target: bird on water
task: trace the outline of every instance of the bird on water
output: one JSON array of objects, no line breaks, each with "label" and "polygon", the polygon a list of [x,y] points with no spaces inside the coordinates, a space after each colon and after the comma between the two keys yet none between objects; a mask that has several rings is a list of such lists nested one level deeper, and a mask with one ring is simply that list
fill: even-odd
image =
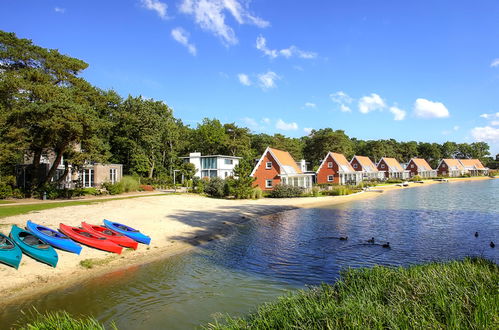
[{"label": "bird on water", "polygon": [[339,239],[342,240],[348,240],[348,236],[340,236]]},{"label": "bird on water", "polygon": [[385,248],[390,248],[390,244],[391,243],[387,242],[383,244],[382,247]]},{"label": "bird on water", "polygon": [[477,237],[479,236],[479,233],[477,232],[475,232],[474,236]]},{"label": "bird on water", "polygon": [[373,236],[371,239],[367,240],[368,243],[374,244],[375,240]]},{"label": "bird on water", "polygon": [[492,240],[489,245],[490,245],[491,248],[494,248],[495,246],[494,242]]}]

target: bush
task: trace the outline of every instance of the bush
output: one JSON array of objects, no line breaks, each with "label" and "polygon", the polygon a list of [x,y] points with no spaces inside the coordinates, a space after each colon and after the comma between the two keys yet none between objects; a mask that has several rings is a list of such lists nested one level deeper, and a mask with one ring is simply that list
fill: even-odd
[{"label": "bush", "polygon": [[330,190],[325,191],[321,192],[325,195],[330,196],[339,196],[348,195],[354,193],[355,191],[351,188],[347,186],[337,186],[339,187],[334,187]]},{"label": "bush", "polygon": [[150,185],[140,185],[138,188],[138,190],[145,191],[154,191],[154,187]]},{"label": "bush", "polygon": [[204,192],[210,196],[220,198],[225,196],[225,188],[224,190],[225,185],[225,181],[223,179],[216,177],[212,177],[207,184],[204,189]]},{"label": "bush", "polygon": [[316,186],[315,185],[312,189],[312,193],[313,197],[317,197],[321,196],[320,188]]},{"label": "bush", "polygon": [[3,199],[12,197],[12,187],[6,183],[0,182],[0,199]]},{"label": "bush", "polygon": [[418,175],[413,176],[410,180],[411,181],[421,181],[422,179],[422,177]]},{"label": "bush", "polygon": [[121,179],[120,183],[121,182],[123,186],[124,192],[128,192],[137,191],[139,188],[139,181],[135,178],[131,176],[125,176]]},{"label": "bush", "polygon": [[303,192],[302,188],[289,185],[285,184],[279,184],[274,187],[270,194],[270,197],[275,198],[282,198],[297,197],[302,196]]},{"label": "bush", "polygon": [[102,184],[102,186],[107,190],[110,195],[115,195],[120,194],[124,192],[124,188],[122,183],[121,182],[117,182],[113,184],[109,182],[107,182]]},{"label": "bush", "polygon": [[261,189],[262,188],[256,187],[252,189],[251,194],[251,198],[254,199],[261,199],[263,197],[263,193]]},{"label": "bush", "polygon": [[93,187],[88,187],[90,188],[85,188],[81,189],[81,193],[84,195],[91,195],[96,196],[101,194],[100,190],[97,189]]},{"label": "bush", "polygon": [[403,181],[403,180],[392,178],[387,179],[385,182],[388,183],[402,183]]}]

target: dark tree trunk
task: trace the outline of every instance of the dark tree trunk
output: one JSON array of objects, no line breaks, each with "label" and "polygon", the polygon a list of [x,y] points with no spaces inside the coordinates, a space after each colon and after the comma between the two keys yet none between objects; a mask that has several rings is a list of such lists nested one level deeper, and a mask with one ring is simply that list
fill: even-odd
[{"label": "dark tree trunk", "polygon": [[51,180],[54,176],[58,167],[59,166],[64,152],[66,147],[64,146],[54,151],[56,152],[56,157],[48,173],[44,179],[40,182],[39,187],[41,187]]}]

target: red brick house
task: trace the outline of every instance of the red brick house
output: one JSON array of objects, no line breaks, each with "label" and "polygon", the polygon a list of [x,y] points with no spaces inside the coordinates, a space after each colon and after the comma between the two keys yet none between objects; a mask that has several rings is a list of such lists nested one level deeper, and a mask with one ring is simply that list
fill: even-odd
[{"label": "red brick house", "polygon": [[354,170],[362,173],[362,180],[380,180],[384,179],[384,173],[379,171],[375,165],[369,157],[363,156],[359,156],[355,155],[350,162]]},{"label": "red brick house", "polygon": [[316,173],[317,183],[320,184],[333,184],[333,183],[342,185],[347,184],[355,185],[359,184],[362,180],[362,173],[357,171],[352,167],[343,154],[329,152],[324,159],[320,165]]},{"label": "red brick house", "polygon": [[437,177],[437,171],[432,169],[430,165],[427,162],[427,161],[421,158],[412,158],[409,162],[406,167],[406,170],[409,170],[411,178],[412,177],[417,175],[423,178]]},{"label": "red brick house", "polygon": [[383,157],[378,163],[377,166],[378,170],[384,173],[385,179],[393,178],[394,179],[400,179],[402,180],[410,178],[410,172],[404,169],[400,163],[394,158]]},{"label": "red brick house", "polygon": [[437,172],[438,176],[451,177],[458,177],[466,173],[465,169],[461,163],[458,159],[442,159],[440,163],[437,168]]},{"label": "red brick house", "polygon": [[314,173],[307,173],[304,159],[298,164],[288,152],[268,147],[267,147],[250,175],[256,178],[253,185],[259,187],[263,190],[269,191],[279,184],[285,184],[300,187],[306,189],[310,189],[312,186]]}]

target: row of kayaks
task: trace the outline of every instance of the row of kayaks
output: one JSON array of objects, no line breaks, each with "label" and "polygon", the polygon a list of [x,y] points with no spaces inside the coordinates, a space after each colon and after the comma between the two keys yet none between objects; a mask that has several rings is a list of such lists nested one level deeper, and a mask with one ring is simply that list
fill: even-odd
[{"label": "row of kayaks", "polygon": [[13,224],[9,237],[0,232],[0,262],[16,268],[18,268],[22,258],[23,253],[35,259],[56,268],[58,261],[58,255],[54,247],[63,250],[77,254],[80,254],[82,247],[78,243],[106,251],[121,254],[123,247],[137,249],[139,243],[150,245],[150,237],[133,228],[120,223],[104,220],[104,226],[89,224],[83,221],[80,228],[66,225],[61,223],[58,231],[45,226],[40,225],[28,220],[26,226],[25,230]]}]

